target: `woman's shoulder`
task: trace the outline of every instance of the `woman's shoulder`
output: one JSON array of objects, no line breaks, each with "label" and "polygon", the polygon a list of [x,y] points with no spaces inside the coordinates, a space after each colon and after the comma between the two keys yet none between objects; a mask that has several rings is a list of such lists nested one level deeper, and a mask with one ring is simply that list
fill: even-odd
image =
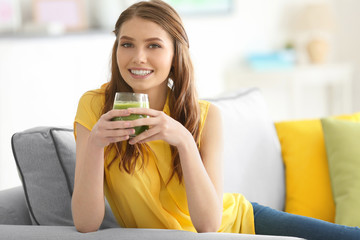
[{"label": "woman's shoulder", "polygon": [[203,115],[204,113],[208,114],[207,113],[211,104],[209,101],[200,99],[198,101],[200,109],[201,114]]},{"label": "woman's shoulder", "polygon": [[220,115],[220,109],[214,104],[206,100],[198,100],[200,108],[201,116],[206,118],[210,111],[211,116],[212,115]]},{"label": "woman's shoulder", "polygon": [[79,101],[77,113],[77,117],[81,117],[82,118],[92,116],[92,118],[96,119],[100,117],[105,100],[105,89],[107,84],[103,84],[99,89],[90,90],[84,93],[81,97]]},{"label": "woman's shoulder", "polygon": [[102,84],[100,88],[96,89],[89,90],[85,92],[82,96],[83,97],[91,98],[94,97],[100,96],[105,94],[105,90],[107,85],[109,84],[107,83],[103,84]]},{"label": "woman's shoulder", "polygon": [[201,125],[201,133],[205,126],[206,125],[219,126],[219,125],[221,122],[221,113],[219,108],[214,104],[208,101],[204,100],[199,100],[200,111],[201,119],[200,121]]},{"label": "woman's shoulder", "polygon": [[80,99],[80,103],[83,104],[93,104],[94,100],[96,102],[103,102],[105,95],[105,89],[107,85],[107,82],[100,87],[101,88],[86,91],[81,97]]},{"label": "woman's shoulder", "polygon": [[[222,144],[222,140],[220,140],[222,136],[222,118],[220,110],[216,105],[208,101],[202,100],[201,99],[200,106],[201,111],[200,132],[201,140],[199,141],[203,143],[201,145],[205,146],[206,145],[211,146],[215,143],[212,143],[215,138],[217,142],[216,145]],[[206,146],[205,149],[209,149]]]}]

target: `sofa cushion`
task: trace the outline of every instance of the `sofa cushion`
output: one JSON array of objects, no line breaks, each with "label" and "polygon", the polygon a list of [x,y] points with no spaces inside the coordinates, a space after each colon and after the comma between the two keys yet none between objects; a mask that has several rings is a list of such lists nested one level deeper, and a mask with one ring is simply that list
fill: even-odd
[{"label": "sofa cushion", "polygon": [[328,159],[330,176],[333,192],[336,208],[335,223],[350,226],[360,226],[360,142],[360,123],[334,119],[332,118],[321,119],[324,134],[327,157]]},{"label": "sofa cushion", "polygon": [[[335,215],[335,206],[332,193],[328,164],[326,156],[325,145],[320,119],[306,119],[304,120],[298,120],[278,122],[275,125],[282,149],[282,154],[286,171],[286,194],[285,211],[291,213],[320,219],[334,223]],[[360,121],[360,114],[336,116],[336,118],[356,121]]]},{"label": "sofa cushion", "polygon": [[260,91],[256,88],[244,89],[231,95],[230,97],[209,100],[221,109],[223,120],[224,142],[224,192],[238,192],[243,194],[247,199],[279,210],[283,210],[285,196],[284,171],[280,145],[273,122],[269,114],[267,105]]},{"label": "sofa cushion", "polygon": [[0,192],[0,224],[11,225],[11,224],[18,225],[32,225],[30,218],[28,210],[26,205],[23,188],[19,186],[13,188],[2,190]]},{"label": "sofa cushion", "polygon": [[[61,225],[66,226],[73,225],[71,210],[71,198],[73,190],[75,166],[75,142],[72,130],[64,128],[38,127],[14,134],[12,138],[12,149],[24,190],[27,204],[33,224],[40,225]],[[103,227],[118,226],[107,204],[106,207],[106,216],[104,220]]]},{"label": "sofa cushion", "polygon": [[321,123],[319,119],[309,120],[289,121],[276,123],[276,128],[282,147],[282,152],[286,170],[286,196],[285,211],[291,213],[320,219],[334,223],[335,209],[334,201],[333,201],[327,162],[323,137],[321,127]]},{"label": "sofa cushion", "polygon": [[300,238],[292,237],[270,236],[265,235],[218,233],[197,233],[179,230],[157,229],[145,229],[123,228],[112,228],[84,234],[76,231],[75,227],[63,226],[30,226],[0,225],[0,239],[7,239],[46,240],[52,239],[61,240],[138,240],[203,240],[201,239],[208,240],[300,240]]},{"label": "sofa cushion", "polygon": [[11,225],[5,226],[0,226],[0,239],[15,239],[38,240],[48,240],[50,239],[65,240],[126,240],[153,239],[160,240],[166,240],[170,239],[179,240],[192,240],[196,239],[196,233],[177,230],[155,229],[141,229],[119,228],[113,228],[96,231],[95,232],[83,233],[76,231],[75,227],[65,226],[15,226]]}]

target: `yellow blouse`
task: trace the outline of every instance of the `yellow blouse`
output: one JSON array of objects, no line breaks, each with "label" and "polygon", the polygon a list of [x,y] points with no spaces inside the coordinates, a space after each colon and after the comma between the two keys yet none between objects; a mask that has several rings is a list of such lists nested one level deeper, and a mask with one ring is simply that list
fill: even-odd
[{"label": "yellow blouse", "polygon": [[[122,227],[131,228],[150,228],[173,229],[183,230],[196,232],[196,231],[191,221],[187,203],[186,193],[184,185],[180,184],[176,175],[166,184],[170,178],[171,174],[171,153],[169,144],[163,141],[153,141],[148,143],[156,157],[150,154],[147,163],[143,169],[137,169],[133,174],[129,174],[119,169],[119,160],[117,159],[110,165],[114,151],[110,154],[109,158],[104,160],[105,172],[105,180],[104,188],[107,199],[118,222]],[[223,210],[222,223],[219,232],[242,233],[254,234],[254,221],[252,205],[241,194],[235,193],[225,193],[223,197]],[[105,84],[99,89],[87,92],[80,99],[74,125],[74,133],[76,138],[76,131],[75,122],[77,122],[91,131],[93,127],[100,117],[103,104],[104,104],[104,94]],[[210,104],[208,101],[199,100],[201,112],[201,130],[204,125]],[[163,110],[167,114],[169,114],[168,99]],[[206,198],[203,203],[206,204]]]}]

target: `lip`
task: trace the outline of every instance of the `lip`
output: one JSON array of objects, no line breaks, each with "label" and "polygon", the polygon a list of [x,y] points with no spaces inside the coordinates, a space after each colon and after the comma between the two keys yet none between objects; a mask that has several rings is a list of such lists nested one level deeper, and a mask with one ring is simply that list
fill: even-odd
[{"label": "lip", "polygon": [[[149,77],[154,71],[152,69],[142,68],[132,68],[128,69],[129,72],[132,77],[136,79],[141,79]],[[132,73],[132,71],[135,71],[133,70],[138,71],[150,71],[149,73],[144,75],[140,75]]]}]

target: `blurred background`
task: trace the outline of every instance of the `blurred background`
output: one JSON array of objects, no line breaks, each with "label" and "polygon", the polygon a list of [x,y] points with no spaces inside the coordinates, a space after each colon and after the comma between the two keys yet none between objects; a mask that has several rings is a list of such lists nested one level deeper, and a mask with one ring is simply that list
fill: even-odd
[{"label": "blurred background", "polygon": [[[170,0],[168,1],[180,13],[190,40],[190,49],[195,69],[198,91],[201,98],[212,98],[235,92],[241,88],[254,87],[260,88],[269,106],[270,114],[274,121],[311,118],[356,112],[360,110],[360,75],[359,71],[360,63],[360,1],[355,0]],[[85,91],[97,88],[109,79],[109,65],[112,46],[115,38],[112,33],[113,27],[120,13],[135,0],[0,0],[0,190],[20,184],[11,149],[11,137],[13,133],[37,126],[72,126],[79,98]]]}]

